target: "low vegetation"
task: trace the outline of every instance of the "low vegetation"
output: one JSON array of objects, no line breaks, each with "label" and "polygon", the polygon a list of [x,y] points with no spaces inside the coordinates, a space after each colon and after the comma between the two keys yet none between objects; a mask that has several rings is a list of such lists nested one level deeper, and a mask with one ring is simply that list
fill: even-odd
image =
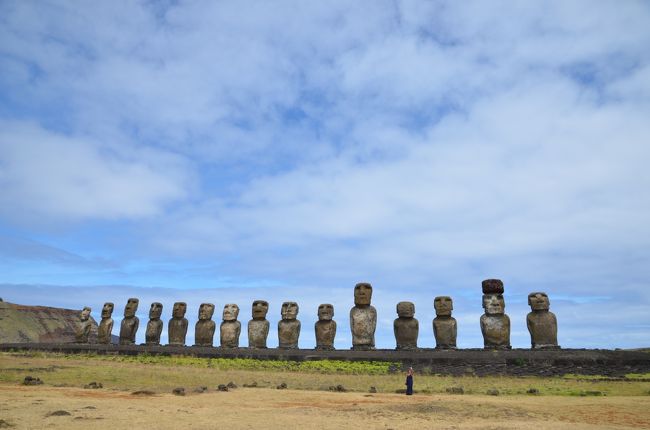
[{"label": "low vegetation", "polygon": [[[214,389],[219,385],[233,382],[239,386],[255,386],[259,388],[275,388],[284,382],[289,389],[308,390],[328,390],[333,386],[342,385],[347,391],[368,392],[373,387],[380,393],[393,393],[404,388],[404,374],[394,371],[399,368],[398,363],[376,362],[355,362],[331,360],[296,362],[272,360],[205,358],[182,356],[71,355],[48,353],[0,353],[0,383],[20,384],[27,375],[40,378],[47,386],[83,387],[92,382],[101,383],[105,389],[131,391],[146,390],[163,393],[180,386],[190,390],[204,386]],[[650,375],[629,375],[631,379],[619,380],[595,376],[569,375],[562,377],[491,377],[425,375],[415,374],[415,393],[423,394],[466,395],[485,394],[490,390],[497,390],[499,395],[547,396],[647,396],[650,391]]]}]

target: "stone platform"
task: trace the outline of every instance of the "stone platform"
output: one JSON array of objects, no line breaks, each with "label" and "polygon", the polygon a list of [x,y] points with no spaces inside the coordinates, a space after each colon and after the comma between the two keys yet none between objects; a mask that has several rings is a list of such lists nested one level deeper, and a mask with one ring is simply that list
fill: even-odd
[{"label": "stone platform", "polygon": [[319,351],[306,349],[286,350],[276,348],[260,349],[239,348],[223,349],[216,347],[184,347],[162,346],[42,343],[0,343],[0,351],[34,351],[87,354],[85,353],[135,355],[139,354],[162,355],[184,355],[209,358],[249,358],[265,360],[287,360],[298,361],[319,360],[378,361],[395,363],[394,371],[402,371],[411,366],[419,372],[447,375],[464,375],[559,376],[567,374],[600,375],[615,378],[620,378],[629,373],[650,373],[650,352],[623,350],[597,350],[577,349],[543,350],[518,349],[499,351],[476,349],[443,350],[421,349],[414,351],[377,350],[369,351],[336,350],[332,351]]}]

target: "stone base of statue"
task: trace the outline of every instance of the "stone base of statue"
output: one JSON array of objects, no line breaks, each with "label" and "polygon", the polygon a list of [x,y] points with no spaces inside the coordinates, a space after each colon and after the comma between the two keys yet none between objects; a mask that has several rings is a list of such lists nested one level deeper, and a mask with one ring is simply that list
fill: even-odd
[{"label": "stone base of statue", "polygon": [[315,350],[328,351],[332,351],[336,349],[333,346],[329,345],[317,345],[315,348]]},{"label": "stone base of statue", "polygon": [[351,350],[356,351],[371,351],[376,349],[374,345],[353,345],[351,348]]},{"label": "stone base of statue", "polygon": [[561,348],[561,346],[554,344],[550,344],[546,345],[535,345],[531,348],[534,350],[560,350]]}]

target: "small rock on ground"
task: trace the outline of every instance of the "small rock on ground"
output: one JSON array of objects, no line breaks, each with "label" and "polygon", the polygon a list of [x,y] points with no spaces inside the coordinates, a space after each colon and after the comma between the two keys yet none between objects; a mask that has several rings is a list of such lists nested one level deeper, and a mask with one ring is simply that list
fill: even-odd
[{"label": "small rock on ground", "polygon": [[491,389],[487,390],[486,394],[494,396],[498,396],[500,394],[499,390],[495,389]]},{"label": "small rock on ground", "polygon": [[229,389],[227,385],[221,384],[217,387],[218,391],[226,392],[230,390]]},{"label": "small rock on ground", "polygon": [[73,415],[69,412],[64,410],[56,410],[58,411],[54,411],[48,414],[47,416],[68,416]]},{"label": "small rock on ground", "polygon": [[239,387],[232,381],[228,383],[227,386],[230,389],[234,389]]},{"label": "small rock on ground", "polygon": [[369,390],[369,393],[377,393],[377,388],[375,386],[371,386]]},{"label": "small rock on ground", "polygon": [[177,387],[172,390],[172,392],[174,395],[183,396],[185,395],[185,388],[183,387]]},{"label": "small rock on ground", "polygon": [[287,389],[287,384],[283,382],[276,387],[278,389]]},{"label": "small rock on ground", "polygon": [[452,394],[464,394],[464,390],[463,387],[447,387],[446,390],[447,393]]},{"label": "small rock on ground", "polygon": [[37,377],[33,377],[28,375],[24,378],[23,385],[39,385],[43,384],[43,380],[42,382],[41,379]]}]

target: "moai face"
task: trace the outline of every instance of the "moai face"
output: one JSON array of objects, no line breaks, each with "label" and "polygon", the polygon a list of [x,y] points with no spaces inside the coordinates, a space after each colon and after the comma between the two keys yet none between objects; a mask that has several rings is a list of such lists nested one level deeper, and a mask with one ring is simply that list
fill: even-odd
[{"label": "moai face", "polygon": [[151,304],[151,305],[149,313],[149,318],[152,319],[160,319],[162,313],[163,307],[162,303],[156,302],[155,302]]},{"label": "moai face", "polygon": [[299,305],[295,302],[283,302],[281,309],[281,315],[283,320],[296,320],[299,310]]},{"label": "moai face", "polygon": [[487,315],[504,315],[505,305],[504,299],[502,294],[483,294],[483,307]]},{"label": "moai face", "polygon": [[124,317],[130,318],[131,317],[135,317],[138,307],[139,303],[139,299],[135,298],[129,298],[126,305],[124,312]]},{"label": "moai face", "polygon": [[547,294],[543,292],[535,292],[528,295],[528,303],[531,308],[531,310],[536,311],[548,311],[550,307],[550,302]]},{"label": "moai face", "polygon": [[203,321],[210,320],[213,316],[214,311],[215,307],[213,304],[207,303],[202,303],[199,308],[199,312],[198,314],[199,320]]},{"label": "moai face", "polygon": [[371,301],[372,293],[372,288],[371,284],[367,283],[359,283],[355,285],[354,293],[354,297],[355,305],[359,306],[370,305]]},{"label": "moai face", "polygon": [[106,302],[103,306],[102,311],[102,315],[101,313],[102,318],[111,318],[114,308],[114,304],[110,302]]},{"label": "moai face", "polygon": [[450,296],[439,296],[434,299],[434,307],[436,312],[436,316],[440,317],[445,316],[451,316],[453,308],[453,302]]},{"label": "moai face", "polygon": [[187,308],[187,304],[184,302],[178,302],[174,303],[172,316],[179,319],[184,318]]},{"label": "moai face", "polygon": [[239,308],[237,304],[227,304],[224,306],[223,313],[223,321],[236,321],[238,317],[239,312]]},{"label": "moai face", "polygon": [[414,304],[411,302],[399,302],[396,307],[397,313],[400,318],[412,318],[414,317],[415,309]]},{"label": "moai face", "polygon": [[318,308],[318,317],[320,321],[331,321],[333,318],[334,314],[334,310],[333,305],[329,304],[321,304]]},{"label": "moai face", "polygon": [[80,320],[82,321],[86,321],[89,319],[91,312],[91,308],[89,307],[84,307],[80,314]]},{"label": "moai face", "polygon": [[257,320],[261,320],[265,319],[269,308],[268,302],[263,300],[255,300],[252,305],[252,315],[253,319]]}]

